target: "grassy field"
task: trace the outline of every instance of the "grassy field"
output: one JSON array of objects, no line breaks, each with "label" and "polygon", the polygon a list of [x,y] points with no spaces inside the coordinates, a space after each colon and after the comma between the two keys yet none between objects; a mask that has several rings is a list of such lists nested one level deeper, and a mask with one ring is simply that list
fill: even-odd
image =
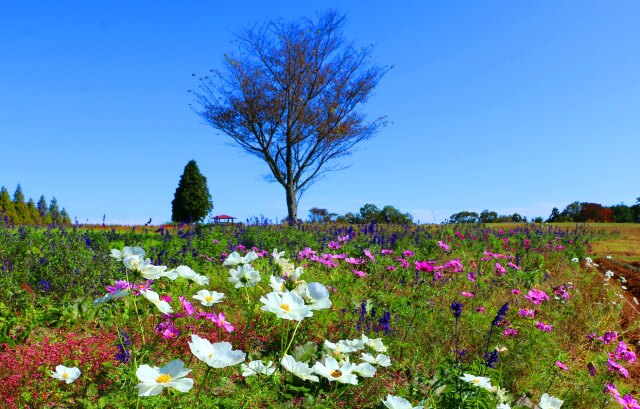
[{"label": "grassy field", "polygon": [[[635,355],[635,323],[627,310],[635,308],[630,283],[617,276],[608,278],[586,258],[624,255],[613,251],[639,238],[635,226],[603,225],[541,225],[508,224],[487,226],[358,226],[306,225],[295,228],[283,226],[223,226],[199,228],[118,227],[53,229],[41,228],[0,228],[0,398],[11,408],[70,407],[108,408],[131,407],[280,408],[395,408],[388,394],[431,409],[529,408],[548,394],[564,401],[562,408],[617,408],[622,395],[631,400],[640,381]],[[141,379],[139,370],[161,368],[177,359],[190,370],[179,391],[169,386],[155,388],[164,375]],[[57,365],[80,368],[81,376],[68,384],[50,376]],[[134,263],[109,256],[127,246],[139,246],[146,254]],[[217,350],[227,361],[211,361],[201,350],[209,348],[201,338],[220,348],[228,341],[235,352]],[[268,375],[245,376],[249,365],[265,365],[274,371]],[[629,262],[639,255],[632,245],[624,254]],[[167,269],[140,266],[144,258]],[[303,314],[288,315],[294,303]],[[204,302],[207,295],[221,302],[212,305]],[[621,393],[603,392],[606,384]]]}]

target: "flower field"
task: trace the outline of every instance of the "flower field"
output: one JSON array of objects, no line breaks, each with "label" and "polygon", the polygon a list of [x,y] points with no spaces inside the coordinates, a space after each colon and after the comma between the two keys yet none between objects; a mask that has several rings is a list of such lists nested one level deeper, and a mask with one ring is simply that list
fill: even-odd
[{"label": "flower field", "polygon": [[526,225],[490,229],[480,226],[349,226],[316,224],[293,227],[270,225],[194,227],[78,227],[72,228],[0,227],[0,399],[9,408],[85,407],[90,408],[500,408],[640,408],[635,399],[639,378],[635,350],[639,337],[634,281],[615,270],[614,260],[595,258],[591,244],[606,234],[579,226],[565,227]]}]

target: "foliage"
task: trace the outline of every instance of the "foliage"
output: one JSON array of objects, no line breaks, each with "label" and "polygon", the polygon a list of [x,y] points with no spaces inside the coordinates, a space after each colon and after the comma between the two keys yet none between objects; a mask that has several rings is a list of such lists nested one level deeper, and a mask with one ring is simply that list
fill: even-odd
[{"label": "foliage", "polygon": [[270,172],[268,180],[277,182],[285,188],[289,220],[297,220],[297,206],[299,198],[307,188],[326,172],[339,169],[336,160],[350,155],[355,145],[370,138],[383,123],[382,118],[369,122],[360,110],[388,69],[370,64],[371,48],[356,48],[347,43],[342,34],[345,18],[334,11],[328,11],[314,21],[307,19],[295,22],[272,21],[243,31],[237,36],[239,55],[225,55],[226,63],[224,72],[214,71],[213,78],[205,77],[195,95],[202,109],[200,114],[204,120],[230,137],[242,149],[266,162]]},{"label": "foliage", "polygon": [[3,185],[0,189],[0,224],[11,225],[68,225],[72,223],[67,212],[64,208],[60,211],[55,197],[53,198],[49,207],[47,208],[45,197],[41,196],[37,205],[30,197],[25,203],[25,197],[20,184],[18,185],[12,199],[7,190]]},{"label": "foliage", "polygon": [[[48,228],[0,228],[0,273],[4,279],[0,299],[0,333],[7,344],[0,350],[0,391],[10,391],[9,407],[81,406],[86,407],[241,407],[378,408],[389,393],[428,408],[495,407],[502,398],[513,408],[523,395],[537,403],[545,391],[566,401],[562,407],[593,408],[593,402],[604,402],[602,407],[614,408],[613,396],[601,393],[605,383],[613,382],[623,395],[633,387],[622,375],[608,371],[608,358],[620,348],[620,337],[608,344],[596,339],[611,330],[623,334],[618,324],[621,307],[615,286],[603,284],[602,275],[585,259],[591,234],[581,228],[565,230],[549,226],[527,225],[509,230],[492,230],[480,225],[407,226],[379,224],[349,225],[316,223],[295,227],[276,225]],[[387,345],[391,367],[378,366],[374,378],[358,378],[358,385],[304,381],[286,372],[279,362],[285,350],[297,360],[312,364],[324,356],[324,341],[355,340],[364,335]],[[119,279],[142,284],[144,278],[107,255],[112,250],[127,246],[144,246],[152,265],[187,265],[210,281],[205,287],[185,279],[156,278],[151,285],[175,311],[166,315],[140,295],[129,295],[94,307],[93,302]],[[300,322],[285,322],[261,308],[260,297],[272,290],[270,275],[286,280],[284,258],[302,269],[304,282],[325,284],[333,305]],[[273,361],[276,372],[268,378],[242,377],[240,367],[208,370],[189,351],[190,334],[197,334],[214,342],[225,341],[247,353],[247,360]],[[185,360],[195,387],[187,393],[168,390],[157,396],[136,398],[136,368],[143,364],[162,366],[176,357]],[[235,250],[241,258],[253,252],[259,257],[251,262],[262,278],[254,286],[236,289],[229,280],[231,267],[221,265]],[[82,376],[70,385],[50,378],[49,371],[59,364],[79,366]],[[222,302],[211,307],[202,306],[192,297],[204,288],[226,294]],[[222,313],[235,330],[230,332],[205,316]],[[477,387],[466,375],[486,378],[492,389]],[[592,363],[596,369],[595,376],[574,362]],[[190,314],[179,297],[192,301],[195,312]],[[270,255],[273,249],[286,250],[286,257]],[[522,316],[522,309],[530,309],[535,317]],[[350,362],[359,362],[359,354],[352,354]],[[569,370],[562,370],[555,361],[568,365]],[[631,365],[618,358],[624,368]],[[296,287],[296,280],[284,283]]]},{"label": "foliage", "polygon": [[208,189],[206,177],[202,175],[195,161],[191,160],[187,164],[182,174],[172,202],[172,221],[180,223],[187,223],[198,222],[204,219],[210,212],[213,208],[211,196]]},{"label": "foliage", "polygon": [[348,213],[343,216],[338,216],[337,221],[352,224],[367,224],[372,223],[404,225],[413,225],[413,217],[408,213],[403,213],[391,205],[387,205],[380,209],[375,204],[365,204],[360,210],[358,214]]}]

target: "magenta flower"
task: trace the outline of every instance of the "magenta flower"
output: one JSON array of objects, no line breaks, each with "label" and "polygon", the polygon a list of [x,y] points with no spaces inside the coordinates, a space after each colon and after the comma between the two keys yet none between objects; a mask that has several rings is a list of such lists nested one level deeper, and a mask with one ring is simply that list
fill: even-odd
[{"label": "magenta flower", "polygon": [[477,278],[477,276],[475,272],[469,272],[467,276],[467,279],[472,282],[476,282]]},{"label": "magenta flower", "polygon": [[403,258],[399,258],[396,260],[400,262],[402,268],[408,268],[409,266],[409,264],[407,260]]},{"label": "magenta flower", "polygon": [[476,312],[481,313],[483,313],[485,311],[485,307],[481,306],[480,306],[476,308]]},{"label": "magenta flower", "polygon": [[180,335],[180,330],[176,328],[172,321],[164,321],[156,325],[155,332],[161,335],[163,339],[174,339]]},{"label": "magenta flower", "polygon": [[357,276],[360,277],[365,277],[367,275],[364,271],[356,270],[352,270],[352,273]]},{"label": "magenta flower", "polygon": [[188,301],[187,300],[185,296],[181,295],[179,298],[182,307],[187,315],[190,316],[193,314],[195,310],[192,304]]},{"label": "magenta flower", "polygon": [[518,289],[512,289],[511,292],[512,294],[519,295],[521,294],[521,291]]},{"label": "magenta flower", "polygon": [[565,286],[559,286],[554,292],[554,293],[562,298],[564,298],[567,300],[571,299],[569,294],[566,290]]},{"label": "magenta flower", "polygon": [[617,332],[615,331],[608,331],[603,334],[604,335],[597,338],[597,339],[602,341],[605,345],[609,345],[613,341],[617,340],[618,336]]},{"label": "magenta flower", "polygon": [[150,290],[152,286],[153,282],[153,280],[148,280],[144,282],[136,284],[132,283],[130,285],[131,290],[134,295],[140,295],[141,291],[143,291]]},{"label": "magenta flower", "polygon": [[412,257],[416,254],[412,251],[410,250],[406,250],[404,251],[403,252],[403,257]]},{"label": "magenta flower", "polygon": [[569,369],[565,364],[560,361],[556,360],[558,361],[555,361],[555,365],[561,369],[561,370],[568,371]]},{"label": "magenta flower", "polygon": [[432,264],[426,261],[416,261],[414,262],[415,268],[419,271],[428,272],[432,272],[433,268]]},{"label": "magenta flower", "polygon": [[628,370],[621,365],[616,362],[611,358],[609,358],[607,362],[609,371],[616,372],[617,372],[626,378],[628,378],[629,374]]},{"label": "magenta flower", "polygon": [[381,254],[384,255],[391,255],[395,252],[393,250],[389,249],[381,249]]},{"label": "magenta flower", "polygon": [[341,247],[340,243],[334,241],[330,241],[328,244],[329,249],[334,250],[340,249]]},{"label": "magenta flower", "polygon": [[535,325],[536,327],[537,328],[543,331],[547,332],[551,332],[553,328],[552,325],[542,322],[537,321]]},{"label": "magenta flower", "polygon": [[535,310],[524,308],[523,309],[519,309],[521,310],[517,313],[523,317],[528,318],[534,318],[535,316]]},{"label": "magenta flower", "polygon": [[398,269],[395,266],[391,265],[387,267],[387,270],[390,271],[395,271]]},{"label": "magenta flower", "polygon": [[215,239],[212,240],[213,244],[218,244],[221,242],[219,240]]},{"label": "magenta flower", "polygon": [[459,258],[456,258],[445,263],[443,267],[451,269],[454,273],[462,272],[464,268]]},{"label": "magenta flower", "polygon": [[363,251],[366,257],[368,257],[371,261],[373,263],[375,262],[375,258],[372,254],[370,250],[366,249],[363,249],[365,250]]},{"label": "magenta flower", "polygon": [[450,251],[450,246],[447,244],[441,241],[438,241],[438,246],[444,250],[446,252]]},{"label": "magenta flower", "polygon": [[636,355],[634,351],[630,350],[627,346],[625,342],[620,341],[614,353],[608,356],[613,357],[618,360],[623,360],[632,363],[636,362]]},{"label": "magenta flower", "polygon": [[629,394],[625,395],[623,396],[625,397],[613,396],[616,401],[616,402],[622,405],[623,409],[640,409],[640,406],[636,400]]},{"label": "magenta flower", "polygon": [[212,318],[211,316],[211,321],[215,323],[218,327],[223,328],[228,332],[230,333],[234,331],[234,327],[228,322],[226,321],[226,317],[224,313],[220,312],[219,314],[213,313]]},{"label": "magenta flower", "polygon": [[502,266],[499,262],[496,262],[495,267],[495,272],[496,272],[498,276],[503,276],[507,272],[506,268]]},{"label": "magenta flower", "polygon": [[350,238],[349,234],[344,236],[340,236],[338,237],[338,241],[343,243],[349,240]]},{"label": "magenta flower", "polygon": [[542,301],[548,301],[549,297],[544,291],[537,289],[534,288],[529,291],[525,298],[530,300],[533,304],[538,305],[542,303]]},{"label": "magenta flower", "polygon": [[346,258],[343,260],[347,263],[355,265],[363,264],[365,262],[362,260],[351,257],[347,258]]},{"label": "magenta flower", "polygon": [[620,394],[614,384],[606,384],[605,387],[605,392],[609,392],[612,396],[616,397],[620,397]]},{"label": "magenta flower", "polygon": [[170,295],[165,294],[160,297],[160,300],[165,301],[168,303],[170,303],[172,301],[172,297],[168,296]]},{"label": "magenta flower", "polygon": [[435,271],[433,277],[434,281],[440,281],[444,280],[444,274],[439,271]]},{"label": "magenta flower", "polygon": [[122,290],[128,289],[130,285],[127,281],[123,280],[118,280],[116,281],[115,281],[113,286],[106,286],[106,290],[112,295]]},{"label": "magenta flower", "polygon": [[461,291],[461,295],[468,298],[473,298],[474,296],[474,294],[472,293],[463,291],[462,293]]},{"label": "magenta flower", "polygon": [[518,330],[514,328],[508,328],[503,331],[503,336],[508,337],[512,337],[517,335],[518,334]]}]

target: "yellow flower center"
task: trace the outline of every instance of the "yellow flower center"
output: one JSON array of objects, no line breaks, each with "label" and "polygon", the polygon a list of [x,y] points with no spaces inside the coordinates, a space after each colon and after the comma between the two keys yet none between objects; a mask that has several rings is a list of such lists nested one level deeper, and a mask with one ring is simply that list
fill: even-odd
[{"label": "yellow flower center", "polygon": [[166,383],[171,381],[171,376],[167,374],[163,374],[156,378],[156,382],[159,383]]},{"label": "yellow flower center", "polygon": [[212,296],[205,296],[205,301],[210,302],[214,299],[213,298]]},{"label": "yellow flower center", "polygon": [[335,378],[340,378],[338,377],[342,376],[342,372],[339,370],[335,370],[331,372],[331,376]]},{"label": "yellow flower center", "polygon": [[282,303],[281,305],[280,303],[280,308],[288,312],[290,311],[290,306],[288,304]]},{"label": "yellow flower center", "polygon": [[62,377],[66,379],[69,378],[69,374],[65,372],[66,373],[63,373]]},{"label": "yellow flower center", "polygon": [[472,380],[472,382],[476,384],[479,384],[481,382],[480,379],[476,379],[478,378]]}]

